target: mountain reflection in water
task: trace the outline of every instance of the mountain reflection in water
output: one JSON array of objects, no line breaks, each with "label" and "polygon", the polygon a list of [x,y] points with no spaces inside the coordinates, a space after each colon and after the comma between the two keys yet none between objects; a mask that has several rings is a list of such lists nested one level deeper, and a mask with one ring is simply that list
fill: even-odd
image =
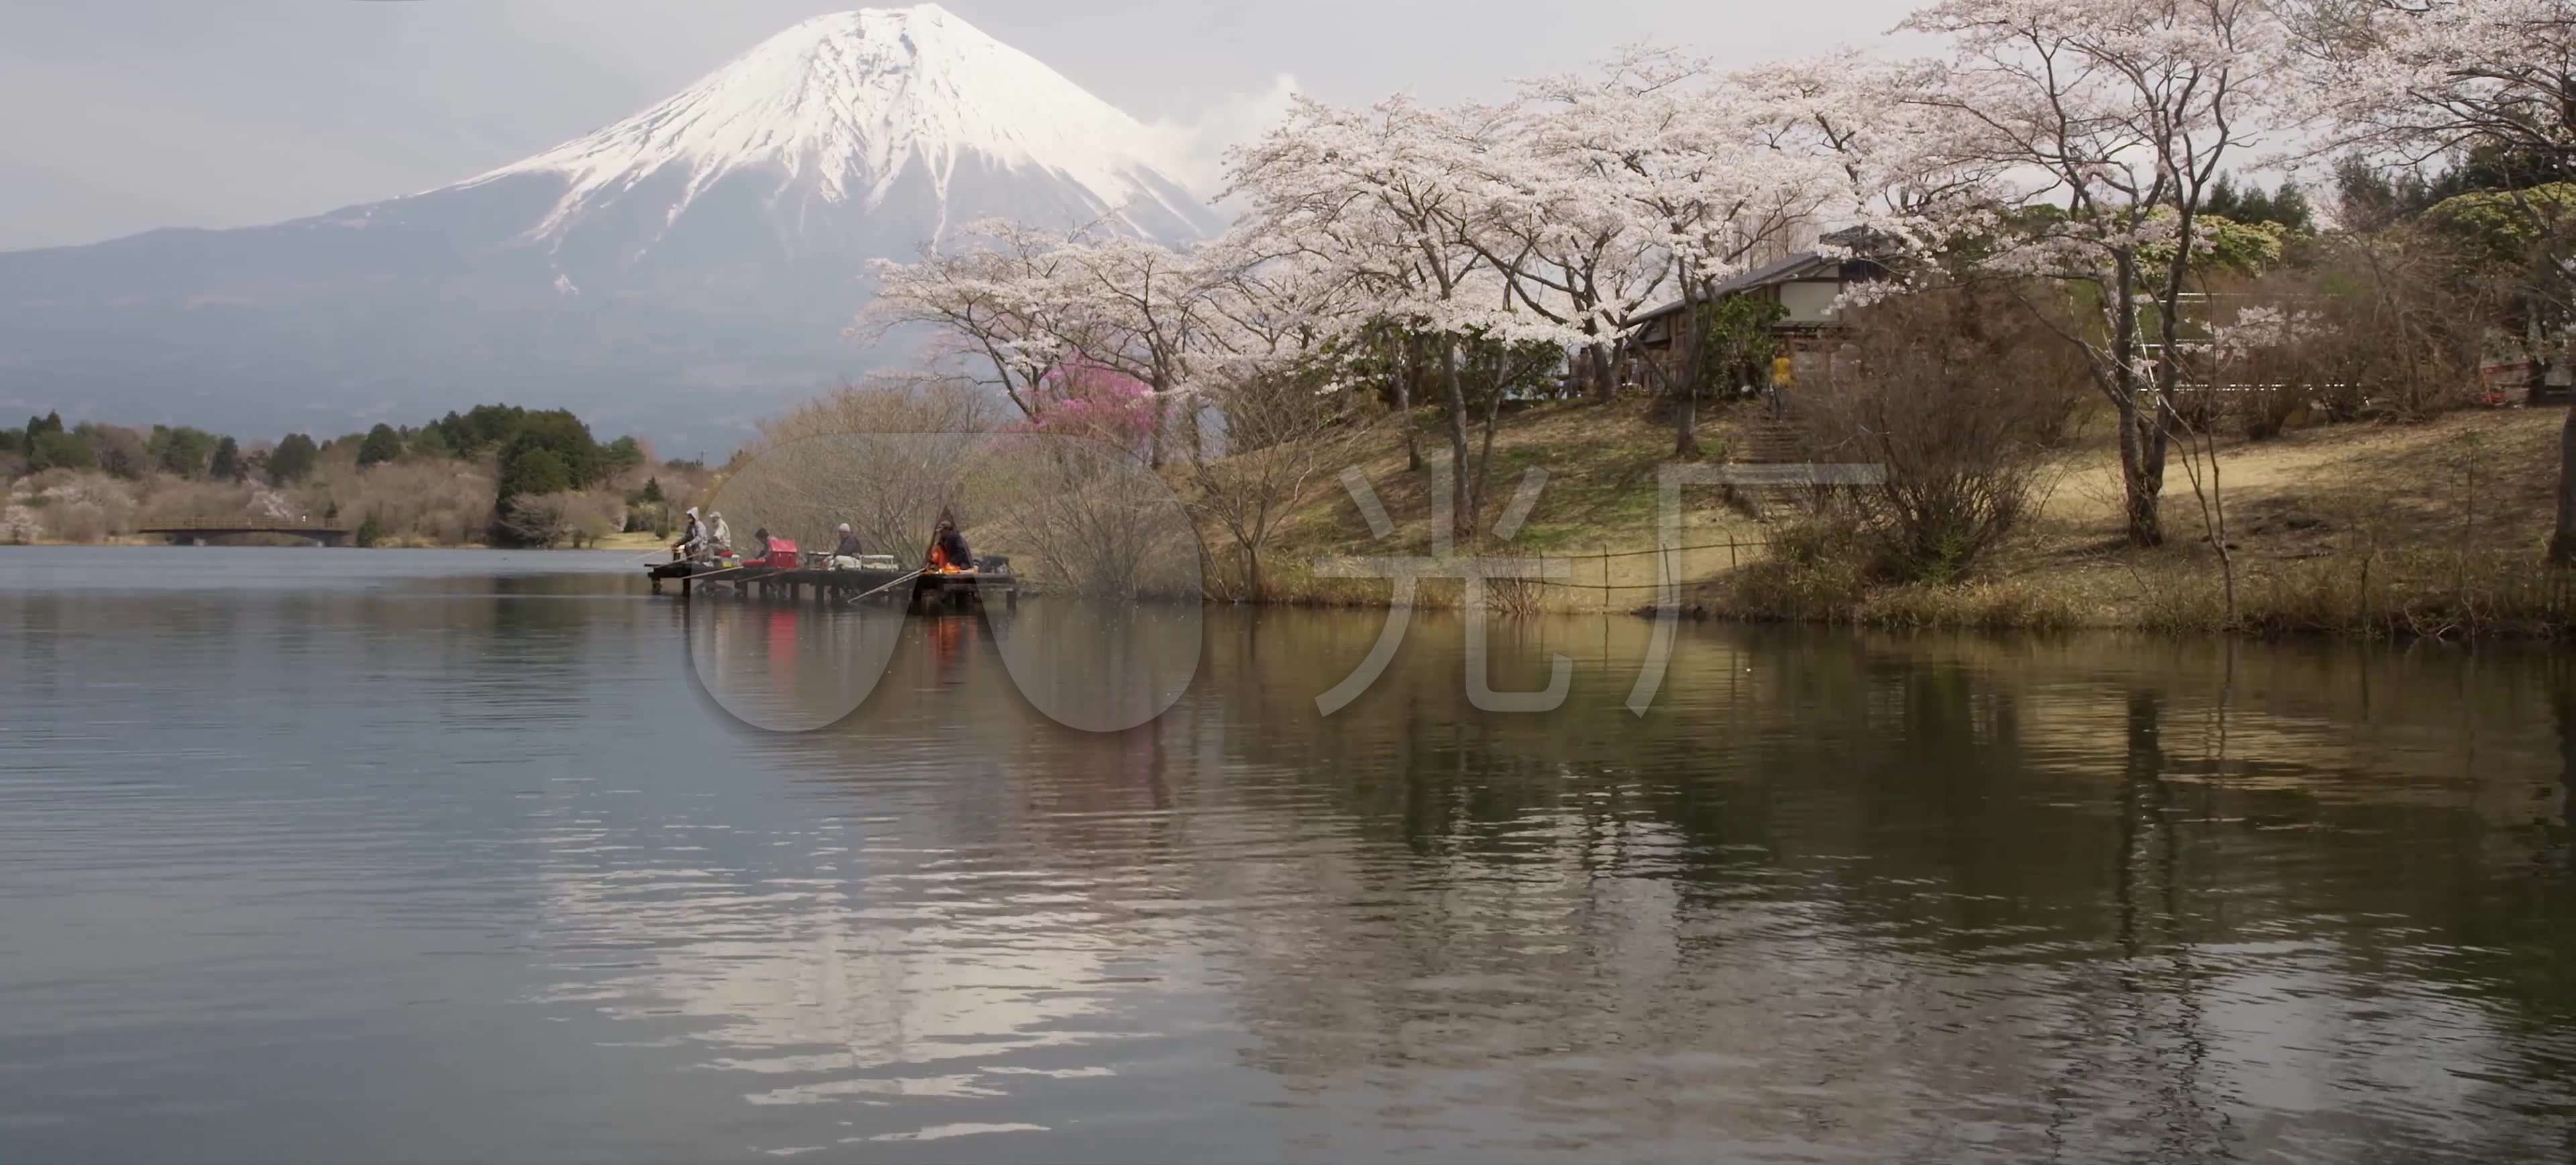
[{"label": "mountain reflection in water", "polygon": [[[2567,1160],[2576,1143],[2576,882],[2566,818],[2576,667],[2554,656],[2075,637],[2015,641],[1686,625],[1655,707],[1625,711],[1649,626],[1623,618],[1495,624],[1495,688],[1543,688],[1551,653],[1577,661],[1568,706],[1544,715],[1481,714],[1467,703],[1458,617],[1424,613],[1381,681],[1329,719],[1313,703],[1368,654],[1378,613],[1205,611],[1193,682],[1165,716],[1128,733],[1082,734],[1039,715],[990,626],[657,601],[611,556],[41,549],[0,559],[0,1139],[10,1157],[187,1160],[734,1159],[800,1151],[922,1159],[1562,1159]],[[1190,669],[1177,634],[1113,662],[1147,680]],[[1034,601],[1009,633],[1037,644],[1091,634]]]}]

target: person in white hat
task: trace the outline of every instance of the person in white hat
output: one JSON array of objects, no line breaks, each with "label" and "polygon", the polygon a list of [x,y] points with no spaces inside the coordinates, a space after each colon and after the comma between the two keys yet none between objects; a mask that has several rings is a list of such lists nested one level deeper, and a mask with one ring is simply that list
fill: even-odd
[{"label": "person in white hat", "polygon": [[696,507],[690,507],[685,511],[686,521],[681,538],[672,545],[672,558],[674,562],[683,561],[696,557],[706,546],[706,531]]},{"label": "person in white hat", "polygon": [[844,522],[836,527],[837,541],[828,562],[831,569],[842,570],[856,570],[865,568],[861,558],[863,548],[860,541],[848,523]]}]

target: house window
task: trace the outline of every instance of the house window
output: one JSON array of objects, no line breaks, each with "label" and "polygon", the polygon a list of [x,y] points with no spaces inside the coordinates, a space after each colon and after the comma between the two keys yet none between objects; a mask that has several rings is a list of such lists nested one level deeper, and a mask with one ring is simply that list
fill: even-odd
[{"label": "house window", "polygon": [[1785,322],[1793,324],[1822,324],[1834,321],[1836,303],[1843,290],[1838,281],[1802,280],[1779,285],[1779,298],[1787,313]]}]

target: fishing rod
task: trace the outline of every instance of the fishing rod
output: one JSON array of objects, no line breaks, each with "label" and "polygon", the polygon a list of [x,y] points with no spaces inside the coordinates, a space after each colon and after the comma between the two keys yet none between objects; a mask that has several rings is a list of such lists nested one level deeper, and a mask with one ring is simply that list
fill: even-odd
[{"label": "fishing rod", "polygon": [[925,570],[915,569],[869,591],[853,597],[847,601],[855,604],[909,580],[919,577]]}]

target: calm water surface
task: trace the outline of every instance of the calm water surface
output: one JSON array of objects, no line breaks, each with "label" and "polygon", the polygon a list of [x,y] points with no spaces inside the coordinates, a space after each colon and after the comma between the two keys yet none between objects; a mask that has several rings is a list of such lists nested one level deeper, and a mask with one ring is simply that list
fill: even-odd
[{"label": "calm water surface", "polygon": [[[1033,643],[1122,675],[1187,672],[1186,633],[1115,645],[1032,602],[1011,646],[981,621],[895,623],[653,598],[618,555],[226,549],[0,549],[0,1158],[158,1161],[735,1160],[1578,1160],[2557,1161],[2576,1151],[2576,885],[2567,820],[2576,666],[2542,654],[2235,647],[2115,638],[1992,640],[1685,627],[1659,701],[1641,718],[1624,710],[1648,625],[1603,618],[1495,626],[1496,687],[1542,687],[1550,653],[1576,661],[1567,706],[1547,715],[1480,714],[1465,699],[1460,622],[1424,616],[1379,684],[1330,719],[1313,702],[1368,654],[1381,614],[1206,612],[1195,683],[1150,727],[1098,736],[1054,725],[1011,678]],[[835,661],[884,658],[873,691]]]}]

